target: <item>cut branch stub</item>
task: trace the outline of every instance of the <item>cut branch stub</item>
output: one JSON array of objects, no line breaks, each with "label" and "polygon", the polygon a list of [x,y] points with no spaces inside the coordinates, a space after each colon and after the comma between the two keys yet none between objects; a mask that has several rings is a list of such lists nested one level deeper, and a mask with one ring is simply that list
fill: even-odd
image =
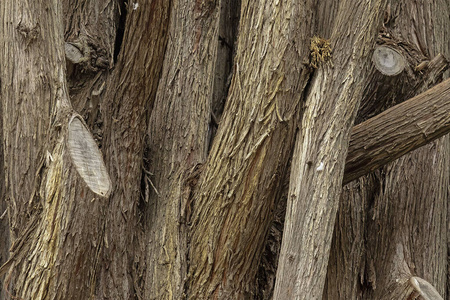
[{"label": "cut branch stub", "polygon": [[74,45],[75,44],[65,42],[65,53],[66,59],[75,64],[82,62],[83,60],[84,55],[83,54],[79,49],[79,48]]},{"label": "cut branch stub", "polygon": [[395,50],[389,47],[383,46],[377,46],[374,51],[372,58],[373,61],[377,70],[383,74],[389,76],[393,76],[397,75],[402,72],[405,66],[405,60],[401,54]]},{"label": "cut branch stub", "polygon": [[90,189],[97,194],[105,197],[109,195],[111,188],[111,182],[102,157],[97,145],[90,132],[79,118],[80,117],[73,117],[69,124],[68,146],[70,154],[77,171]]},{"label": "cut branch stub", "polygon": [[442,297],[434,287],[434,286],[425,280],[419,277],[412,277],[411,276],[410,281],[411,284],[418,293],[426,300],[443,300],[443,298]]}]

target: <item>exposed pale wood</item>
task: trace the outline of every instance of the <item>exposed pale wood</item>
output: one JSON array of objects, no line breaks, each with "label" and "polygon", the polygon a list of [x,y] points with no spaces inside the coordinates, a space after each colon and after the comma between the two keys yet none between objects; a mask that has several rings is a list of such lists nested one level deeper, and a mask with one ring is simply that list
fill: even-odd
[{"label": "exposed pale wood", "polygon": [[330,246],[339,199],[350,132],[354,121],[362,94],[361,82],[367,79],[366,69],[372,64],[371,57],[378,31],[387,1],[368,1],[356,3],[352,1],[341,1],[331,37],[333,53],[332,63],[322,65],[314,76],[306,102],[301,127],[298,134],[292,161],[291,174],[285,223],[274,294],[274,300],[295,299],[321,299],[325,282]]},{"label": "exposed pale wood", "polygon": [[434,287],[433,285],[432,285],[427,281],[419,277],[414,276],[410,278],[410,282],[412,286],[416,289],[425,300],[444,300],[442,297]]},{"label": "exposed pale wood", "polygon": [[83,123],[78,117],[74,117],[69,123],[68,134],[68,148],[75,166],[81,177],[93,192],[101,196],[105,197],[109,196],[111,189],[111,182],[100,152],[96,143],[91,134]]},{"label": "exposed pale wood", "polygon": [[405,66],[405,60],[400,53],[393,49],[389,47],[383,46],[377,46],[374,50],[373,57],[372,55],[372,60],[379,71],[385,75],[389,76],[393,76],[397,75],[402,72]]},{"label": "exposed pale wood", "polygon": [[65,53],[66,59],[70,61],[74,64],[80,63],[81,62],[83,58],[83,54],[74,44],[70,43],[65,43]]},{"label": "exposed pale wood", "polygon": [[361,176],[371,172],[409,152],[430,142],[450,132],[450,78],[446,81],[407,101],[395,106],[372,118],[352,128],[351,138],[345,168],[343,185]]}]

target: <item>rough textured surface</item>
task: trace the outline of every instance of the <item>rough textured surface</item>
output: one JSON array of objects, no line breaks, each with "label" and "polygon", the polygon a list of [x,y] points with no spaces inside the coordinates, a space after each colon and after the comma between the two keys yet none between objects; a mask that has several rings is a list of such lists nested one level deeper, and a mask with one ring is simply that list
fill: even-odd
[{"label": "rough textured surface", "polygon": [[356,4],[352,1],[341,1],[330,40],[333,53],[332,62],[321,65],[313,77],[306,101],[301,127],[298,133],[292,161],[286,216],[274,295],[274,299],[320,299],[323,293],[336,211],[338,206],[344,168],[351,128],[354,122],[362,94],[361,82],[366,81],[367,71],[371,64],[371,56],[386,3],[386,1],[368,1]]},{"label": "rough textured surface", "polygon": [[[341,201],[334,235],[324,299],[350,298],[367,299],[403,299],[412,296],[411,286],[406,283],[412,274],[420,277],[434,285],[444,299],[448,297],[448,266],[445,262],[448,258],[448,206],[450,179],[450,154],[449,135],[408,154],[369,175],[362,177],[346,186]],[[442,76],[437,69],[427,67],[418,71],[413,70],[422,61],[430,62],[440,53],[447,57],[450,53],[448,20],[449,8],[448,1],[390,1],[381,33],[386,38],[385,31],[395,40],[394,45],[402,45],[398,49],[406,49],[410,56],[420,59],[407,59],[406,71],[399,75],[398,79],[373,77],[372,84],[366,88],[358,118],[360,122],[399,102],[405,100],[426,90],[441,80]],[[344,262],[352,262],[350,266]]]},{"label": "rough textured surface", "polygon": [[[309,78],[310,71],[307,66],[313,22],[309,17],[312,11],[313,1],[292,2],[262,1],[242,1],[239,32],[247,32],[238,37],[234,71],[229,94],[217,134],[199,180],[198,189],[194,195],[192,206],[189,259],[190,265],[187,287],[188,299],[246,299],[252,296],[257,267],[272,217],[275,200],[280,197],[281,181],[286,171],[303,96],[302,92]],[[299,29],[298,20],[303,20]]]},{"label": "rough textured surface", "polygon": [[143,234],[143,211],[141,205],[141,179],[143,175],[143,156],[149,116],[154,103],[163,62],[161,58],[164,54],[169,37],[167,33],[171,1],[163,0],[139,1],[139,6],[122,7],[127,9],[122,42],[114,69],[110,71],[105,82],[105,90],[101,97],[100,108],[103,129],[102,146],[106,165],[114,188],[106,204],[106,212],[103,219],[105,230],[104,236],[105,242],[101,255],[101,269],[99,270],[96,296],[102,299],[142,299],[144,291],[145,273],[146,268],[145,249],[148,241]]},{"label": "rough textured surface", "polygon": [[[153,101],[161,65],[160,59],[165,49],[165,32],[168,18],[167,9],[170,3],[166,1],[141,2],[140,9],[127,14],[127,27],[142,29],[124,31],[125,45],[118,56],[119,62],[114,71],[104,72],[113,62],[114,38],[107,34],[115,30],[115,13],[118,9],[114,1],[77,1],[77,5],[69,6],[71,14],[77,21],[71,24],[76,34],[86,35],[78,41],[86,59],[68,74],[72,105],[83,113],[91,127],[96,130],[94,136],[98,142],[108,141],[108,147],[103,147],[108,169],[115,184],[110,198],[100,200],[87,186],[78,174],[67,149],[68,123],[73,113],[66,87],[62,14],[64,2],[41,3],[5,1],[0,4],[2,8],[2,40],[8,41],[2,52],[2,61],[1,76],[1,94],[2,104],[7,113],[3,114],[6,171],[8,178],[7,192],[14,233],[12,237],[11,259],[0,272],[9,271],[7,282],[12,295],[28,299],[66,299],[71,298],[130,299],[139,296],[141,286],[139,270],[134,264],[144,252],[137,238],[141,232],[136,208],[139,202],[143,147],[147,126],[147,113]],[[93,16],[109,28],[100,34],[82,22],[91,23]],[[97,34],[105,38],[102,48],[89,40]],[[84,10],[90,5],[99,5],[96,10]],[[149,26],[153,28],[150,34],[141,34]],[[79,86],[70,85],[71,79],[78,80]],[[101,105],[105,113],[104,117],[99,113]],[[129,72],[124,65],[135,71]],[[101,132],[104,123],[107,129]],[[142,24],[144,18],[149,24]]]},{"label": "rough textured surface", "polygon": [[[361,56],[370,60],[374,35],[355,43],[343,43],[355,33],[366,32],[362,26],[344,27],[363,7],[367,14],[379,12],[365,5],[372,1],[318,1],[154,0],[71,0],[43,2],[2,0],[0,4],[0,96],[4,153],[1,157],[0,212],[3,203],[8,206],[11,234],[11,258],[0,272],[6,272],[6,287],[11,296],[24,299],[268,299],[272,296],[276,264],[276,242],[280,237],[285,208],[276,204],[287,197],[286,180],[296,132],[304,139],[303,129],[310,130],[310,148],[325,144],[341,152],[325,157],[326,161],[306,160],[306,164],[322,175],[336,159],[336,177],[345,151],[348,131],[358,98],[363,101],[355,123],[361,122],[439,82],[442,74],[434,64],[438,55],[429,44],[448,40],[448,19],[436,17],[438,11],[448,16],[448,1],[393,1],[385,12],[376,43],[395,48],[406,60],[404,72],[389,78],[358,60]],[[349,298],[388,299],[394,295],[399,299],[416,296],[408,278],[417,273],[445,296],[447,222],[448,176],[448,145],[441,141],[412,156],[356,182],[344,190],[343,211],[339,214],[335,242],[340,248],[332,248],[325,297],[331,299]],[[80,116],[102,153],[113,188],[109,197],[101,197],[91,191],[76,169],[68,147],[69,121],[73,115]],[[232,6],[242,6],[239,43],[230,46],[238,25],[223,27],[238,11]],[[77,59],[64,61],[64,43],[70,43],[79,50]],[[322,221],[335,209],[335,198],[329,197]],[[267,280],[255,280],[259,261]],[[403,35],[390,26],[405,23]],[[308,229],[307,234],[320,232],[320,225]],[[307,110],[304,128],[300,128],[303,110]],[[310,37],[317,36],[316,42],[310,54]],[[323,108],[336,114],[313,114]],[[228,72],[232,67],[234,76],[229,87]],[[271,243],[264,244],[269,231],[272,235]],[[236,51],[233,68],[228,59]],[[9,243],[0,249],[3,259]],[[269,230],[276,210],[275,228]],[[271,254],[260,259],[264,248]],[[334,179],[331,194],[340,182]],[[300,192],[314,192],[314,187]],[[428,175],[422,179],[414,173]],[[315,203],[322,204],[326,195]],[[359,23],[370,22],[370,16]]]},{"label": "rough textured surface", "polygon": [[220,1],[210,1],[200,2],[181,0],[173,2],[170,13],[171,17],[168,29],[172,34],[168,42],[161,78],[148,128],[148,147],[146,155],[148,163],[147,185],[151,179],[155,188],[149,187],[146,199],[148,203],[145,211],[146,249],[147,270],[145,280],[144,299],[182,299],[187,274],[187,238],[186,227],[188,220],[186,207],[190,192],[196,180],[195,175],[199,164],[205,161],[209,144],[212,97],[218,43],[219,11]]},{"label": "rough textured surface", "polygon": [[[0,272],[7,271],[6,286],[10,295],[25,299],[66,299],[71,297],[88,299],[97,259],[97,249],[101,227],[98,216],[102,214],[98,208],[95,197],[80,179],[66,150],[67,124],[72,113],[65,84],[64,59],[64,43],[62,37],[61,8],[58,2],[46,3],[3,1],[1,11],[1,25],[2,40],[8,41],[2,51],[1,96],[3,111],[3,130],[5,150],[5,169],[8,205],[11,221],[11,258]],[[80,242],[82,236],[89,242]]]},{"label": "rough textured surface", "polygon": [[345,184],[365,174],[369,173],[398,158],[406,153],[425,145],[434,140],[441,137],[450,131],[450,78],[444,82],[409,100],[383,112],[375,117],[353,127],[346,161],[344,179]]},{"label": "rough textured surface", "polygon": [[[9,215],[7,209],[7,203],[5,199],[6,194],[4,184],[5,184],[4,177],[4,172],[0,172],[0,266],[6,262],[9,257],[10,240],[9,227]],[[0,300],[7,300],[6,296],[7,294],[3,284],[5,276],[0,275]],[[3,136],[3,122],[0,122],[0,136]],[[3,157],[3,142],[0,145],[0,157]],[[0,170],[4,169],[3,167],[4,161],[0,158]],[[2,114],[2,103],[0,100],[0,114]]]}]

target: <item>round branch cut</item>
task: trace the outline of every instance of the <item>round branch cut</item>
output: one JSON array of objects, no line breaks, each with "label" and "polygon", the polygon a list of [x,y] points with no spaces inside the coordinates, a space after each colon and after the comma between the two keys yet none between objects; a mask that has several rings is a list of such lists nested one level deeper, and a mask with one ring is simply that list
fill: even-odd
[{"label": "round branch cut", "polygon": [[436,289],[430,283],[423,279],[419,277],[410,277],[410,282],[414,289],[426,300],[443,300],[443,299]]},{"label": "round branch cut", "polygon": [[97,194],[105,197],[109,195],[111,188],[111,182],[104,163],[101,153],[98,148],[97,145],[90,132],[78,117],[73,117],[69,124],[69,129],[68,146],[70,154],[77,171],[90,189]]},{"label": "round branch cut", "polygon": [[403,56],[397,51],[392,48],[385,46],[377,46],[374,51],[372,59],[378,71],[385,75],[389,76],[393,76],[397,75],[402,72],[405,66],[405,60]]}]

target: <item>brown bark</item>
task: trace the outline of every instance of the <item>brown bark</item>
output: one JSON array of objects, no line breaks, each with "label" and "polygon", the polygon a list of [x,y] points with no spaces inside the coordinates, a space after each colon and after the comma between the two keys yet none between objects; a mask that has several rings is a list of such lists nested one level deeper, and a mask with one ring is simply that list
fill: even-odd
[{"label": "brown bark", "polygon": [[101,146],[102,132],[102,124],[100,108],[106,86],[106,80],[111,73],[109,71],[114,65],[115,47],[116,39],[121,40],[121,36],[116,36],[119,27],[125,26],[119,22],[120,17],[124,18],[126,14],[125,7],[119,8],[119,1],[103,0],[94,1],[80,0],[63,0],[64,41],[75,46],[82,55],[82,61],[76,64],[66,61],[67,69],[67,80],[72,104],[75,110],[85,118],[94,136]]},{"label": "brown bark", "polygon": [[139,1],[137,6],[131,3],[128,7],[122,46],[115,66],[107,80],[104,94],[102,97],[101,108],[103,124],[103,148],[114,189],[106,204],[107,209],[104,216],[104,243],[101,250],[101,260],[96,289],[96,297],[104,299],[125,299],[142,298],[144,291],[144,277],[146,236],[143,236],[142,212],[137,208],[141,197],[140,185],[142,173],[145,136],[147,132],[148,116],[154,103],[162,64],[161,58],[164,54],[168,38],[167,31],[171,1],[161,0]]},{"label": "brown bark", "polygon": [[[406,57],[407,69],[397,77],[385,78],[367,64],[376,35],[369,34],[364,24],[374,31],[373,19],[385,12],[350,1],[243,1],[234,75],[229,92],[227,79],[237,23],[226,27],[231,17],[223,5],[241,6],[240,1],[145,0],[141,1],[80,0],[46,3],[0,0],[0,40],[5,41],[0,56],[0,93],[4,152],[0,166],[0,194],[6,198],[11,229],[11,259],[0,270],[7,273],[5,294],[24,299],[235,299],[259,298],[259,291],[255,292],[256,272],[275,207],[280,198],[303,108],[307,109],[299,137],[311,154],[296,155],[294,167],[307,172],[296,196],[300,199],[330,200],[321,217],[330,222],[323,227],[327,236],[315,240],[323,248],[317,264],[309,264],[321,272],[313,289],[305,286],[303,297],[314,298],[320,294],[332,220],[341,179],[351,125],[360,95],[364,95],[357,124],[441,80],[442,71],[432,66],[437,53],[429,44],[448,40],[446,19],[433,17],[432,33],[419,31],[426,17],[448,9],[435,5],[432,12],[407,5],[389,15],[410,16],[415,25],[408,29],[408,45],[393,27],[388,15],[377,43],[390,45]],[[363,191],[345,188],[343,197],[353,197],[352,207],[342,210],[337,221],[357,231],[356,241],[334,239],[339,246],[355,245],[347,254],[362,275],[350,272],[333,253],[325,297],[332,299],[364,293],[365,298],[413,297],[422,291],[435,292],[422,281],[409,278],[416,274],[430,281],[444,297],[445,253],[450,156],[449,141],[445,138],[407,158],[402,158],[379,172],[350,183]],[[310,42],[313,32],[331,39],[334,49],[332,64],[321,65],[310,83]],[[324,156],[324,166],[335,169],[318,180],[307,181],[308,172],[322,166],[316,154]],[[364,8],[367,18],[359,18],[359,25],[347,30],[346,22]],[[378,223],[392,220],[392,230],[376,235]],[[102,152],[108,175],[104,171],[87,126]],[[64,61],[64,43],[79,57]],[[412,176],[415,172],[427,173],[427,180]],[[8,249],[0,246],[0,265]],[[10,247],[5,241],[0,223],[2,246]],[[210,142],[217,126],[219,130],[212,146]],[[262,295],[270,297],[270,282]],[[101,167],[88,171],[93,161]],[[348,210],[360,223],[348,218]],[[221,116],[226,94],[227,106]],[[306,281],[298,280],[302,290]],[[327,186],[324,196],[318,195]]]},{"label": "brown bark", "polygon": [[[449,139],[448,135],[392,162],[373,173],[348,184],[341,200],[328,270],[326,291],[324,299],[346,298],[371,299],[397,299],[411,275],[419,276],[434,285],[445,300],[448,283],[446,262],[448,253],[448,206],[450,179],[449,160]],[[448,21],[449,9],[448,3],[444,1],[415,2],[407,1],[391,2],[384,24],[392,35],[395,35],[400,45],[409,45],[409,52],[418,54],[430,62],[439,52],[449,58],[450,50],[447,42],[450,33],[445,25]],[[434,74],[408,72],[396,79],[387,79],[386,83],[366,92],[361,106],[365,110],[360,112],[360,120],[367,118],[372,114],[394,104],[389,98],[403,100],[406,92],[414,96],[440,81],[440,75]],[[388,99],[383,91],[391,91]],[[409,69],[418,65],[409,63]],[[343,262],[351,262],[350,266]]]},{"label": "brown bark", "polygon": [[242,299],[251,297],[257,265],[272,217],[271,212],[280,192],[280,180],[285,172],[298,119],[299,105],[303,99],[302,92],[308,80],[310,70],[305,66],[308,58],[312,24],[312,2],[306,1],[299,3],[292,2],[255,1],[242,3],[239,32],[244,33],[239,36],[236,60],[230,91],[220,125],[194,195],[192,206],[189,259],[190,265],[187,286],[188,299]]},{"label": "brown bark", "polygon": [[[0,266],[6,262],[9,257],[10,240],[9,227],[9,218],[7,204],[5,200],[6,196],[4,184],[5,184],[4,176],[4,172],[0,172]],[[7,294],[3,284],[5,276],[0,275],[0,300],[5,300]],[[0,145],[0,170],[4,170],[3,151],[3,142]],[[0,137],[4,136],[3,135],[3,121],[4,120],[0,119]],[[0,100],[0,115],[2,115],[2,103]]]},{"label": "brown bark", "polygon": [[292,162],[290,183],[286,216],[274,295],[274,299],[318,299],[322,297],[331,240],[341,187],[348,142],[350,137],[350,131],[354,121],[362,94],[361,83],[368,79],[365,71],[371,64],[371,55],[386,3],[385,1],[372,1],[355,5],[354,1],[343,1],[340,5],[331,39],[333,51],[332,63],[322,65],[315,75],[305,104],[306,108],[303,116],[301,129],[298,134]]},{"label": "brown bark", "polygon": [[147,269],[145,275],[144,299],[182,299],[187,272],[187,261],[186,210],[187,202],[193,183],[190,179],[197,166],[205,161],[209,144],[211,106],[218,41],[219,10],[220,2],[198,2],[182,0],[174,2],[171,8],[171,19],[168,30],[170,35],[159,86],[148,130],[149,137],[147,154],[149,170],[148,178],[149,192],[145,229],[147,231],[146,242],[148,246],[146,253]]},{"label": "brown bark", "polygon": [[[104,147],[109,169],[112,175],[114,189],[109,199],[101,199],[91,192],[75,168],[76,159],[67,151],[68,121],[75,115],[71,107],[65,85],[63,32],[61,8],[58,3],[26,5],[5,1],[1,12],[8,12],[2,19],[4,40],[8,41],[2,60],[5,64],[2,70],[2,104],[9,109],[3,114],[7,151],[4,158],[7,163],[9,205],[15,230],[11,252],[12,258],[1,270],[10,269],[7,284],[12,277],[15,281],[9,292],[14,296],[30,299],[102,298],[125,299],[133,298],[141,291],[138,270],[133,271],[134,258],[139,258],[141,248],[137,240],[140,233],[139,218],[136,208],[140,195],[139,190],[142,162],[143,142],[146,131],[147,112],[151,106],[161,65],[160,58],[165,49],[165,36],[168,2],[164,1],[143,3],[139,10],[129,10],[124,36],[125,44],[114,71],[107,74],[103,71],[112,64],[111,36],[107,36],[99,46],[88,40],[96,34],[88,28],[81,26],[80,39],[74,41],[85,56],[80,65],[70,66],[73,78],[80,79],[80,86],[70,85],[74,103],[86,116],[92,128],[97,129],[96,140],[102,139],[101,125],[104,124]],[[98,18],[109,26],[114,23],[112,2],[99,3],[105,16]],[[105,90],[102,106],[104,115],[99,115],[100,97]],[[151,34],[143,34],[147,26],[152,26]],[[19,156],[26,158],[21,164],[17,163]],[[78,7],[87,8],[80,1]],[[148,23],[140,23],[144,17]]]},{"label": "brown bark", "polygon": [[[2,54],[1,89],[3,112],[3,130],[5,150],[5,167],[8,208],[10,213],[12,238],[11,257],[7,264],[2,267],[2,271],[9,271],[6,281],[8,293],[14,297],[39,299],[50,297],[57,299],[72,297],[88,298],[92,267],[96,265],[97,244],[100,225],[96,216],[100,215],[97,196],[90,191],[77,173],[66,148],[67,123],[74,114],[69,102],[65,83],[64,60],[64,46],[62,37],[61,8],[57,2],[49,4],[4,1],[2,5],[2,40],[6,41],[5,50]],[[80,243],[80,237],[86,238],[90,243]],[[77,274],[67,271],[77,269]],[[77,280],[74,276],[80,276],[83,280]],[[11,279],[14,285],[7,286]],[[78,197],[79,193],[87,197]]]},{"label": "brown bark", "polygon": [[374,171],[405,154],[447,134],[450,130],[450,78],[444,82],[405,102],[395,106],[372,118],[352,128],[351,136],[344,174],[343,185],[363,175]]}]

